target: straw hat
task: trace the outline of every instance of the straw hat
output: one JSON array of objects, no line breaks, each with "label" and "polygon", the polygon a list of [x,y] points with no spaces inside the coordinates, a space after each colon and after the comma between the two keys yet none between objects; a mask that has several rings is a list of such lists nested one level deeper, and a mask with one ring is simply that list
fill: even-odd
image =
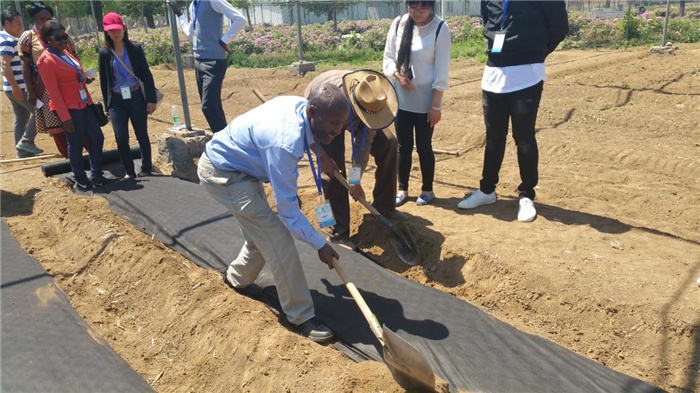
[{"label": "straw hat", "polygon": [[394,120],[398,110],[398,100],[396,92],[390,81],[382,74],[372,70],[359,70],[344,75],[342,79],[343,81],[343,88],[353,107],[354,111],[369,128],[378,130],[388,127]]}]

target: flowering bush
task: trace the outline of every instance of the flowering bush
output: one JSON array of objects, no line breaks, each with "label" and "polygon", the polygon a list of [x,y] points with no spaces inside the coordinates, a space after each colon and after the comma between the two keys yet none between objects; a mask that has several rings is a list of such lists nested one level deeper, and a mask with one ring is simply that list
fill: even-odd
[{"label": "flowering bush", "polygon": [[[656,11],[649,11],[630,17],[628,26],[627,17],[608,19],[587,19],[582,13],[570,14],[570,30],[563,47],[595,47],[606,46],[613,47],[634,44],[650,44],[659,43],[663,34],[664,12]],[[686,43],[695,43],[700,42],[700,12],[691,10],[683,17],[679,17],[677,13],[671,12],[667,32],[667,41]]]},{"label": "flowering bush", "polygon": [[[347,20],[339,22],[335,31],[332,23],[302,25],[303,38],[302,47],[305,58],[316,61],[337,59],[350,60],[359,56],[361,60],[380,59],[385,45],[386,37],[392,19],[355,21]],[[256,25],[252,31],[242,31],[230,45],[235,53],[229,57],[229,64],[241,66],[276,66],[285,64],[298,56],[297,26],[293,25]],[[610,19],[587,19],[582,13],[570,13],[569,18],[570,31],[562,47],[626,46],[627,22],[626,17]],[[453,46],[453,56],[472,56],[476,53],[485,53],[483,29],[479,18],[466,16],[446,17],[453,43],[465,43]],[[150,65],[174,62],[170,28],[148,29],[133,29],[129,31],[130,39],[143,45]],[[663,12],[649,11],[630,18],[629,35],[632,44],[648,44],[660,40],[664,19]],[[683,19],[672,11],[673,19],[669,20],[668,39],[674,42],[700,42],[700,11],[690,8]],[[77,49],[86,67],[96,66],[98,42],[93,33],[75,38]],[[192,44],[179,32],[180,52],[187,54],[192,52]]]}]

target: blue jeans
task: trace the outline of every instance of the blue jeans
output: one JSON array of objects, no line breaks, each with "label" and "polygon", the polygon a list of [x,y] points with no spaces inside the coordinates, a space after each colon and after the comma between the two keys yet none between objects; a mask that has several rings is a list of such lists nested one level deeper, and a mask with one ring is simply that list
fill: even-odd
[{"label": "blue jeans", "polygon": [[76,181],[83,184],[87,182],[82,156],[84,138],[87,137],[89,144],[88,152],[91,169],[91,180],[98,181],[102,179],[101,161],[104,138],[103,134],[96,117],[91,107],[87,106],[86,108],[80,110],[74,109],[68,109],[74,125],[74,132],[65,132],[68,146],[68,155],[72,170]]},{"label": "blue jeans", "polygon": [[110,104],[109,112],[121,161],[127,175],[134,177],[136,176],[134,165],[129,144],[129,133],[128,122],[130,119],[137,140],[139,145],[142,159],[141,171],[148,173],[152,172],[152,164],[151,147],[147,127],[147,110],[145,100],[141,91],[134,91],[131,99],[124,100],[120,94],[113,94]]}]

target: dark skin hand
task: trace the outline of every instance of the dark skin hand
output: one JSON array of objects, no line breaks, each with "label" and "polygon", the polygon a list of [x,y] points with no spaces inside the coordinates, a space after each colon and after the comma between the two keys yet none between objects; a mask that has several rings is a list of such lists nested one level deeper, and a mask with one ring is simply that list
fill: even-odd
[{"label": "dark skin hand", "polygon": [[166,7],[169,6],[173,9],[174,12],[178,17],[182,15],[182,13],[177,5],[176,1],[174,0],[166,0]]},{"label": "dark skin hand", "polygon": [[72,119],[69,119],[69,120],[62,122],[64,132],[74,132],[74,125]]},{"label": "dark skin hand", "polygon": [[232,54],[233,52],[233,50],[229,48],[229,46],[221,40],[219,40],[219,43],[222,47],[227,53]]},{"label": "dark skin hand", "polygon": [[320,260],[324,263],[328,265],[329,269],[333,269],[333,258],[339,259],[339,255],[329,244],[325,244],[322,248],[318,250],[318,255]]}]

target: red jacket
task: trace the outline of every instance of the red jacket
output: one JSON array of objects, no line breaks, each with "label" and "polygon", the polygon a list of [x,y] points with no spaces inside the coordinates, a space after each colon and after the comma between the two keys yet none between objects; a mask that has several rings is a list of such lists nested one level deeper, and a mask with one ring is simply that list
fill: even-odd
[{"label": "red jacket", "polygon": [[50,98],[50,108],[56,111],[61,121],[64,122],[71,119],[68,109],[82,109],[87,106],[80,98],[80,89],[85,89],[88,99],[87,104],[92,104],[93,102],[85,83],[85,79],[81,62],[67,51],[63,51],[80,65],[80,71],[83,76],[83,83],[78,82],[76,70],[50,53],[47,48],[37,61],[37,65],[44,84]]}]

